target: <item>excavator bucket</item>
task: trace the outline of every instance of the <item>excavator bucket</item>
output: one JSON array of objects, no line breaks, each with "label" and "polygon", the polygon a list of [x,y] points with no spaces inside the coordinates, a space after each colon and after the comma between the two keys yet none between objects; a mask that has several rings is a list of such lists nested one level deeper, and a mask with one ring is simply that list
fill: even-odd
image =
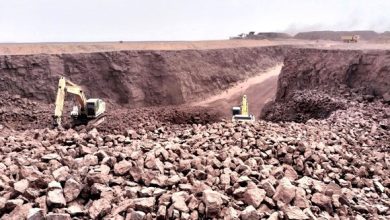
[{"label": "excavator bucket", "polygon": [[59,117],[53,116],[52,122],[52,126],[53,128],[60,127],[61,127],[61,117]]}]

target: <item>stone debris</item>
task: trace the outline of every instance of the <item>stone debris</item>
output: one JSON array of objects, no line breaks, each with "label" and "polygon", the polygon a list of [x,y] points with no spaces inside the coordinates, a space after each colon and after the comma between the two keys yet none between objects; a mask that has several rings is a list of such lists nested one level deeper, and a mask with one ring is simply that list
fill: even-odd
[{"label": "stone debris", "polygon": [[120,162],[115,164],[114,167],[114,173],[118,175],[123,175],[130,171],[131,166],[131,162],[124,160],[120,161]]},{"label": "stone debris", "polygon": [[72,219],[69,214],[63,213],[50,213],[46,215],[46,220],[70,220]]},{"label": "stone debris", "polygon": [[287,207],[284,211],[287,218],[287,219],[294,220],[298,220],[309,219],[309,218],[299,207],[293,206]]},{"label": "stone debris", "polygon": [[93,201],[93,202],[91,206],[88,210],[89,216],[93,219],[95,219],[99,217],[103,217],[108,214],[111,208],[111,205],[109,200],[103,198]]},{"label": "stone debris", "polygon": [[54,182],[50,182],[49,185],[46,200],[47,200],[47,204],[49,207],[53,207],[59,208],[64,207],[66,206],[66,202],[65,197],[64,197],[62,188],[60,183],[53,181]]},{"label": "stone debris", "polygon": [[45,218],[44,215],[44,213],[42,209],[38,208],[31,208],[28,213],[27,220],[41,220]]},{"label": "stone debris", "polygon": [[258,212],[254,207],[250,205],[251,206],[247,206],[241,213],[240,218],[243,220],[252,220],[250,219],[259,220],[260,218],[260,216]]},{"label": "stone debris", "polygon": [[265,190],[254,187],[256,188],[248,188],[243,195],[243,197],[242,201],[246,203],[247,205],[251,205],[256,208],[258,208],[264,199],[266,195],[266,194]]},{"label": "stone debris", "polygon": [[348,109],[335,111],[326,119],[310,119],[303,123],[290,122],[272,123],[260,120],[252,124],[236,124],[228,122],[218,122],[206,124],[172,124],[140,119],[138,123],[128,127],[121,133],[108,133],[97,129],[61,130],[39,129],[10,134],[0,133],[0,219],[56,219],[246,219],[390,219],[390,193],[389,148],[390,138],[389,123],[390,117],[383,109],[390,107],[381,100],[359,101],[351,99],[346,102]]},{"label": "stone debris", "polygon": [[28,180],[27,179],[23,179],[19,181],[15,183],[14,182],[14,187],[15,191],[16,191],[21,194],[24,194],[28,188],[29,184]]},{"label": "stone debris", "polygon": [[326,212],[332,213],[333,211],[331,198],[323,194],[319,193],[315,193],[312,197],[311,199],[312,203],[318,206],[322,209],[328,211]]},{"label": "stone debris", "polygon": [[65,182],[64,190],[64,194],[66,201],[66,202],[70,202],[77,198],[79,195],[82,189],[82,185],[75,180],[71,178]]},{"label": "stone debris", "polygon": [[188,193],[184,192],[176,192],[172,194],[172,206],[176,209],[182,212],[189,212],[189,209],[187,205],[186,204],[186,198],[188,197]]},{"label": "stone debris", "polygon": [[203,193],[203,195],[202,200],[205,205],[206,210],[205,210],[207,215],[210,216],[214,216],[218,214],[220,212],[223,201],[221,197],[220,193],[217,192],[212,190],[205,190]]},{"label": "stone debris", "polygon": [[291,183],[288,178],[282,178],[284,179],[280,180],[275,192],[273,199],[278,202],[283,202],[284,204],[288,204],[295,198],[296,192],[296,187],[293,185]]},{"label": "stone debris", "polygon": [[133,200],[135,207],[136,210],[138,210],[146,212],[151,212],[153,210],[155,205],[156,199],[155,197],[148,197],[146,198],[141,198],[135,199]]}]

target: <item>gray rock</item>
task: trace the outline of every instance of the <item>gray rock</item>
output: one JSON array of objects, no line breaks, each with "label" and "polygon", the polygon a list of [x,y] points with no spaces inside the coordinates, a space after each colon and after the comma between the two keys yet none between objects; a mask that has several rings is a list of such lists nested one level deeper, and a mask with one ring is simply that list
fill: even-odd
[{"label": "gray rock", "polygon": [[277,212],[275,212],[271,214],[267,220],[279,220],[279,213]]},{"label": "gray rock", "polygon": [[67,213],[68,213],[72,216],[84,214],[84,206],[78,202],[77,201],[73,201],[75,202],[72,202],[66,205],[69,206],[66,209]]},{"label": "gray rock", "polygon": [[46,220],[71,220],[71,218],[69,214],[61,213],[50,213],[46,215]]},{"label": "gray rock", "polygon": [[157,213],[157,219],[160,220],[164,220],[168,217],[166,216],[167,214],[167,210],[166,206],[162,206],[164,205],[160,206],[159,207]]},{"label": "gray rock", "polygon": [[65,183],[64,190],[64,194],[66,202],[68,202],[72,201],[77,198],[80,193],[82,189],[82,185],[72,178],[69,178]]},{"label": "gray rock", "polygon": [[378,192],[383,193],[385,192],[385,187],[378,181],[380,180],[375,180],[373,181],[374,183],[375,188]]},{"label": "gray rock", "polygon": [[48,206],[51,207],[56,207],[60,208],[61,207],[65,207],[66,205],[66,201],[64,196],[63,193],[62,189],[54,188],[56,189],[51,189],[51,190],[47,192],[47,196],[46,201]]},{"label": "gray rock", "polygon": [[313,203],[314,204],[325,210],[329,213],[333,213],[332,203],[331,198],[323,194],[319,193],[315,193],[312,197],[311,200]]},{"label": "gray rock", "polygon": [[124,160],[123,160],[119,162],[114,165],[114,173],[117,175],[124,175],[128,173],[130,171],[131,167],[131,162]]},{"label": "gray rock", "polygon": [[59,182],[63,182],[66,181],[66,180],[70,174],[69,173],[69,167],[67,166],[63,166],[59,168],[55,170],[54,170],[52,174],[55,180]]},{"label": "gray rock", "polygon": [[29,186],[29,181],[27,179],[23,179],[15,183],[14,184],[14,190],[21,194],[24,194]]},{"label": "gray rock", "polygon": [[141,198],[135,199],[133,200],[135,207],[136,210],[138,210],[146,212],[151,212],[154,208],[155,203],[156,201],[155,197],[148,197],[146,198]]},{"label": "gray rock", "polygon": [[296,190],[296,195],[293,202],[294,206],[298,207],[299,208],[308,208],[310,204],[308,199],[306,198],[306,194],[305,190],[299,187],[297,187]]},{"label": "gray rock", "polygon": [[62,187],[60,183],[55,181],[51,181],[48,185],[48,190],[57,189],[62,189]]},{"label": "gray rock", "polygon": [[287,219],[294,220],[310,219],[309,218],[309,217],[299,208],[295,206],[289,206],[284,210],[285,214],[287,217]]},{"label": "gray rock", "polygon": [[273,197],[274,200],[277,201],[283,202],[284,204],[288,204],[295,198],[296,192],[296,187],[292,185],[290,181],[286,178],[284,178],[279,181],[279,185],[277,186],[276,191]]},{"label": "gray rock", "polygon": [[10,212],[8,216],[4,215],[3,214],[2,219],[9,219],[11,220],[16,219],[14,220],[24,219],[26,218],[29,212],[29,211],[32,207],[30,203],[26,203],[28,204],[19,205],[17,206]]},{"label": "gray rock", "polygon": [[250,205],[251,206],[248,206],[242,211],[240,216],[242,220],[259,220],[260,218],[260,216],[256,209],[254,207]]},{"label": "gray rock", "polygon": [[203,201],[206,207],[206,212],[208,216],[214,216],[218,215],[221,209],[221,207],[223,203],[223,201],[221,197],[221,194],[215,191],[211,190],[205,190],[203,193],[202,201]]},{"label": "gray rock", "polygon": [[266,195],[269,197],[272,197],[275,193],[276,191],[272,184],[271,185],[270,181],[266,181],[262,184],[262,188],[266,191]]},{"label": "gray rock", "polygon": [[106,215],[110,212],[111,208],[111,204],[109,200],[103,198],[93,201],[93,202],[91,206],[88,210],[89,215],[92,219],[96,219],[96,218],[105,216]]},{"label": "gray rock", "polygon": [[226,220],[238,220],[239,218],[239,214],[233,207],[229,207],[225,209],[224,210],[222,214],[223,218]]},{"label": "gray rock", "polygon": [[385,102],[390,103],[390,92],[386,92],[388,93],[383,94],[383,98]]},{"label": "gray rock", "polygon": [[258,208],[264,199],[266,195],[266,191],[265,190],[255,187],[253,188],[248,188],[243,195],[242,202],[243,200],[246,204],[251,205],[256,208]]},{"label": "gray rock", "polygon": [[140,211],[131,210],[131,211],[127,213],[126,218],[126,220],[128,219],[131,220],[143,220],[145,218],[146,214],[144,212]]},{"label": "gray rock", "polygon": [[186,200],[188,196],[188,193],[186,192],[176,192],[172,194],[172,197],[173,207],[178,210],[182,212],[189,212],[189,209],[186,204]]},{"label": "gray rock", "polygon": [[42,209],[38,208],[31,208],[28,213],[27,218],[27,220],[40,220],[44,219],[44,213]]}]

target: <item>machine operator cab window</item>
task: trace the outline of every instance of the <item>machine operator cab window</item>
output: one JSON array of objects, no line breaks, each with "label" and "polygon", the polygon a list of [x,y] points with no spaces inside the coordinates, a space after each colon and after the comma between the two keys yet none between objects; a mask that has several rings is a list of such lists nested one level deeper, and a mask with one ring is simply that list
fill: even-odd
[{"label": "machine operator cab window", "polygon": [[[87,102],[87,112],[88,116],[95,116],[95,109],[97,109],[99,105],[99,102],[97,101],[89,101],[91,102]],[[96,104],[96,108],[95,106]]]}]

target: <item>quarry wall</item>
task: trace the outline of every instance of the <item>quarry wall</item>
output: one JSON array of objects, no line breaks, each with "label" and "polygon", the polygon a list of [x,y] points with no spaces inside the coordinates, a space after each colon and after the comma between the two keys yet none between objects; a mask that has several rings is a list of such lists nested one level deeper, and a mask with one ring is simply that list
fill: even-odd
[{"label": "quarry wall", "polygon": [[213,95],[231,86],[237,82],[247,79],[284,60],[284,66],[279,77],[276,101],[282,101],[288,98],[294,91],[309,89],[323,89],[329,91],[336,91],[341,87],[346,87],[358,89],[375,96],[382,96],[390,91],[390,51],[329,50],[301,48],[294,48],[283,46],[273,46],[271,47],[220,49],[210,50],[148,51],[122,51],[98,53],[64,54],[50,54],[0,56],[0,91],[47,103],[52,103],[55,97],[58,78],[63,75],[78,84],[84,87],[88,97],[98,97],[123,106],[137,107],[182,104]]},{"label": "quarry wall", "polygon": [[329,50],[307,49],[291,49],[284,60],[284,66],[279,77],[276,99],[281,100],[288,98],[293,91],[307,89],[320,89],[332,91],[336,91],[341,87],[346,87],[360,90],[366,94],[377,96],[381,96],[390,91],[390,51],[366,51],[344,50]]},{"label": "quarry wall", "polygon": [[40,101],[53,102],[55,97],[57,84],[60,75],[64,75],[69,79],[85,88],[86,94],[90,97],[96,97],[103,98],[121,105],[134,107],[160,105],[181,104],[214,94],[241,80],[248,78],[275,65],[283,59],[284,49],[279,47],[260,47],[258,48],[242,48],[211,50],[154,51],[127,51],[96,53],[48,55],[47,54],[29,55],[0,56],[0,91],[4,91]]}]

